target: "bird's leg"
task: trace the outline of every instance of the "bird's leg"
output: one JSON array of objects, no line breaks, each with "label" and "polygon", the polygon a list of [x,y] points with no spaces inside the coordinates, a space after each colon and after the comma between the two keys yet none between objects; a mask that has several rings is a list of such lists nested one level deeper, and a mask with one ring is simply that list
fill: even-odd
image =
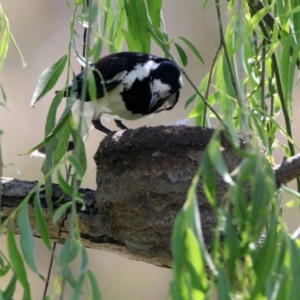
[{"label": "bird's leg", "polygon": [[92,122],[93,126],[98,130],[107,134],[111,133],[112,131],[107,128],[104,126],[102,124],[99,119],[93,119]]},{"label": "bird's leg", "polygon": [[122,121],[114,119],[116,126],[121,129],[124,130],[128,129],[122,122]]}]

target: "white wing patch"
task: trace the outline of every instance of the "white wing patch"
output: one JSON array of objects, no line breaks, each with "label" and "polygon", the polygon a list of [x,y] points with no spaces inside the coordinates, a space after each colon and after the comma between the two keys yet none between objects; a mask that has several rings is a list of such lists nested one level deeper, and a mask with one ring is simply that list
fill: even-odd
[{"label": "white wing patch", "polygon": [[156,69],[158,66],[157,62],[156,64],[152,59],[144,64],[140,64],[136,65],[134,69],[130,72],[128,73],[124,79],[123,84],[126,90],[128,90],[137,78],[138,79],[141,81],[141,80],[146,77],[149,76],[150,72],[150,70]]}]

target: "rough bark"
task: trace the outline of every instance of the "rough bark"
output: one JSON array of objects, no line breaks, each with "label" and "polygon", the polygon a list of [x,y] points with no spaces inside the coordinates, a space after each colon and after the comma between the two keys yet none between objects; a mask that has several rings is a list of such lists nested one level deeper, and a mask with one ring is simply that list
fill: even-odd
[{"label": "rough bark", "polygon": [[[86,189],[79,190],[84,196],[86,209],[79,212],[80,228],[83,243],[86,247],[99,249],[116,253],[134,260],[139,260],[159,266],[170,267],[171,263],[170,242],[172,227],[176,215],[181,208],[186,198],[187,191],[202,159],[203,152],[215,130],[201,127],[171,126],[166,127],[161,126],[122,131],[106,136],[100,145],[95,156],[95,161],[97,165],[97,191]],[[15,179],[2,179],[2,204],[4,219],[18,205],[36,184],[36,182],[28,182]],[[209,246],[211,238],[211,231],[216,224],[216,219],[204,195],[201,182],[198,187],[197,194],[205,242]],[[298,159],[294,160],[288,159],[274,169],[278,182],[285,183],[299,175]],[[62,244],[68,233],[69,213],[64,216],[59,224],[53,225],[45,209],[45,215],[47,219],[52,240]],[[242,159],[231,148],[226,139],[222,137],[223,156],[229,170],[233,170]],[[217,175],[217,196],[220,203],[227,190],[227,185]],[[53,204],[63,195],[58,185],[53,185]],[[34,233],[39,238],[39,233],[36,226],[31,205],[29,211]],[[245,134],[239,133],[241,147],[245,146],[248,138]],[[47,206],[42,188],[39,192],[43,207]],[[289,166],[297,162],[298,172]],[[70,200],[66,196],[64,201]]]}]

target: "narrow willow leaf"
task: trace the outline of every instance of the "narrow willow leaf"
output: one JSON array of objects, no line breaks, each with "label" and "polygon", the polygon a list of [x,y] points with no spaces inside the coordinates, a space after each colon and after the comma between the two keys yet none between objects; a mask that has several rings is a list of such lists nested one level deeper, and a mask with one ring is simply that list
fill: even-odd
[{"label": "narrow willow leaf", "polygon": [[66,239],[66,240],[61,251],[60,258],[60,262],[62,266],[68,266],[76,257],[78,253],[79,249],[79,245],[77,241],[70,236]]},{"label": "narrow willow leaf", "polygon": [[251,196],[252,202],[252,211],[250,220],[251,220],[253,228],[256,228],[257,231],[261,230],[265,223],[267,206],[269,205],[275,191],[275,184],[274,173],[271,167],[270,163],[268,163],[265,157],[258,153],[256,158],[252,159],[252,163],[255,168],[253,175],[255,179],[252,185],[252,192]]},{"label": "narrow willow leaf", "polygon": [[7,241],[9,257],[10,257],[10,261],[14,269],[14,272],[16,275],[23,288],[25,293],[26,293],[27,297],[30,297],[31,294],[30,290],[30,286],[27,279],[27,276],[23,260],[17,246],[14,234],[11,228],[8,231]]},{"label": "narrow willow leaf", "polygon": [[89,270],[87,270],[86,273],[88,277],[90,284],[92,292],[92,299],[95,300],[100,300],[102,299],[98,284],[97,279],[93,273]]},{"label": "narrow willow leaf", "polygon": [[230,290],[228,280],[226,275],[223,269],[219,267],[218,272],[218,283],[217,287],[218,291],[218,300],[229,300],[233,299],[230,297]]},{"label": "narrow willow leaf", "polygon": [[203,157],[201,167],[202,168],[203,186],[205,194],[209,202],[212,206],[216,208],[216,181],[215,174],[214,170],[212,166],[212,163],[209,156],[208,151],[205,151]]},{"label": "narrow willow leaf", "polygon": [[69,267],[64,267],[64,277],[73,289],[77,288],[76,287],[76,281],[74,276],[70,267],[68,266]]},{"label": "narrow willow leaf", "polygon": [[75,155],[69,155],[67,159],[68,159],[68,160],[74,168],[76,172],[76,176],[77,175],[79,180],[83,180],[82,179],[85,173],[85,169],[84,168],[81,164],[80,162]]},{"label": "narrow willow leaf", "polygon": [[0,42],[0,71],[2,68],[7,54],[9,43],[9,31],[7,28],[2,34],[2,36]]},{"label": "narrow willow leaf", "polygon": [[128,1],[124,1],[127,16],[128,24],[128,31],[134,39],[140,42],[141,48],[137,50],[141,52],[149,53],[151,49],[151,37],[150,32],[148,26],[148,19],[146,5],[144,1],[138,0],[132,0]]},{"label": "narrow willow leaf", "polygon": [[40,77],[31,102],[31,105],[34,106],[36,102],[37,102],[49,91],[53,88],[64,69],[67,61],[67,55],[65,55],[61,58],[55,63],[50,67],[43,72]]},{"label": "narrow willow leaf", "polygon": [[18,225],[20,233],[20,243],[23,254],[26,261],[29,266],[34,272],[39,274],[39,272],[36,265],[35,258],[36,255],[35,250],[35,243],[31,226],[29,221],[28,210],[29,209],[28,204],[26,205],[22,205],[22,206],[19,212],[18,223]]},{"label": "narrow willow leaf", "polygon": [[[60,134],[58,135],[56,148],[53,156],[54,156],[53,161],[53,166],[55,166],[59,164],[61,160],[66,154],[68,149],[70,136],[70,130],[69,125],[67,122],[62,128]],[[51,170],[50,168],[49,172]]]},{"label": "narrow willow leaf", "polygon": [[161,28],[161,14],[162,4],[162,0],[146,0],[148,9],[148,11],[151,21],[153,27]]},{"label": "narrow willow leaf", "polygon": [[13,274],[13,275],[9,283],[3,293],[4,300],[5,299],[13,299],[15,292],[16,288],[17,278],[16,274]]},{"label": "narrow willow leaf", "polygon": [[198,296],[194,299],[203,299],[208,290],[208,283],[207,276],[205,268],[205,263],[201,251],[199,243],[195,234],[191,228],[187,228],[185,243],[186,247],[186,251],[185,253],[187,264],[187,268],[189,272],[191,279],[193,290],[197,291]]},{"label": "narrow willow leaf", "polygon": [[138,52],[141,47],[139,41],[135,40],[129,32],[128,33],[125,29],[121,29],[122,33],[126,41],[129,51],[134,52]]},{"label": "narrow willow leaf", "polygon": [[13,34],[10,31],[10,38],[13,43],[14,46],[18,52],[21,58],[22,62],[22,64],[23,68],[27,66],[25,65],[27,65],[25,61],[22,53],[14,38]]},{"label": "narrow willow leaf", "polygon": [[87,271],[88,263],[88,255],[86,249],[83,247],[81,247],[81,261],[80,274],[82,274],[86,272]]},{"label": "narrow willow leaf", "polygon": [[[54,166],[54,154],[58,144],[58,137],[60,136],[59,132],[56,136],[47,143],[44,146],[46,157],[43,163],[42,167],[42,171],[44,175],[53,173],[51,171]],[[45,136],[49,135],[55,127],[56,119],[56,114],[59,106],[63,98],[64,91],[59,91],[56,95],[51,103],[47,116],[46,120],[45,129]],[[52,175],[48,176],[45,176],[45,194],[47,205],[48,210],[50,215],[53,216],[52,189]],[[49,243],[49,250],[51,246]]]},{"label": "narrow willow leaf", "polygon": [[185,104],[185,108],[184,106],[185,110],[195,99],[197,95],[197,93],[194,94],[190,97],[188,98]]},{"label": "narrow willow leaf", "polygon": [[113,39],[114,45],[116,52],[120,52],[121,51],[123,46],[124,36],[122,32],[122,27],[123,29],[125,25],[127,20],[126,15],[126,13],[123,0],[119,0],[118,3],[119,8],[120,10],[118,14],[118,22],[116,22],[115,30]]},{"label": "narrow willow leaf", "polygon": [[228,214],[226,214],[225,234],[224,243],[224,258],[226,262],[227,270],[231,283],[234,283],[235,278],[236,274],[235,271],[235,267],[239,258],[239,254],[240,250],[239,248],[240,242],[238,239],[235,227],[234,228],[232,217]]},{"label": "narrow willow leaf", "polygon": [[199,51],[198,50],[190,41],[183,37],[179,36],[179,37],[191,50],[194,54],[200,61],[200,63],[201,61],[203,65],[204,63],[204,61]]},{"label": "narrow willow leaf", "polygon": [[185,234],[185,228],[184,217],[182,211],[181,213],[180,211],[175,220],[172,235],[172,247],[173,265],[173,269],[176,273],[180,273],[183,272],[184,268],[184,258],[185,248],[184,244]]},{"label": "narrow willow leaf", "polygon": [[6,94],[3,87],[1,83],[0,82],[0,86],[2,97],[4,101],[5,103],[7,98],[6,95]]},{"label": "narrow willow leaf", "polygon": [[296,277],[297,279],[299,275],[300,261],[300,252],[299,248],[295,242],[294,240],[289,239],[290,259],[290,263],[289,272],[292,276],[293,280],[292,279],[291,291],[291,295],[290,299],[296,299],[299,297],[300,291],[300,286],[298,285],[293,284]]},{"label": "narrow willow leaf", "polygon": [[97,95],[96,84],[94,76],[92,71],[89,67],[88,72],[88,92],[91,100],[93,101],[97,99]]},{"label": "narrow willow leaf", "polygon": [[1,277],[5,276],[10,269],[10,266],[8,265],[4,265],[6,266],[1,266],[0,271],[0,277]]},{"label": "narrow willow leaf", "polygon": [[61,173],[59,169],[58,168],[57,175],[58,182],[60,186],[60,187],[67,195],[72,196],[73,194],[73,189],[64,178]]},{"label": "narrow willow leaf", "polygon": [[34,199],[34,209],[36,222],[39,232],[44,243],[49,250],[52,251],[50,238],[48,229],[47,225],[41,206],[39,198],[38,193],[36,193]]},{"label": "narrow willow leaf", "polygon": [[[274,264],[274,260],[276,255],[277,231],[276,233],[277,224],[276,217],[273,217],[270,223],[269,230],[267,231],[267,235],[262,248],[256,261],[255,262],[253,267],[257,276],[256,283],[253,290],[251,294],[251,299],[256,299],[256,297],[261,291],[264,287],[268,278],[272,272],[272,267]],[[259,180],[261,179],[256,179]]]},{"label": "narrow willow leaf", "polygon": [[174,42],[174,44],[180,57],[181,61],[184,66],[187,66],[188,62],[188,58],[185,52],[181,47],[180,45]]},{"label": "narrow willow leaf", "polygon": [[80,274],[75,287],[73,293],[71,297],[71,300],[77,300],[81,298],[82,291],[83,287],[84,279],[84,274]]},{"label": "narrow willow leaf", "polygon": [[60,219],[61,217],[67,210],[72,204],[72,202],[69,202],[65,203],[58,208],[55,212],[53,216],[53,223],[57,223]]},{"label": "narrow willow leaf", "polygon": [[105,6],[104,21],[103,32],[108,31],[109,31],[109,27],[110,28],[113,21],[114,16],[114,12],[113,9],[114,9],[112,1],[105,0]]},{"label": "narrow willow leaf", "polygon": [[71,130],[72,140],[73,138],[74,143],[77,147],[75,148],[74,155],[76,155],[78,160],[79,160],[78,163],[80,164],[79,177],[80,181],[82,179],[87,169],[87,161],[85,147],[83,140],[80,134],[78,134],[77,128],[75,127],[71,119],[70,125],[71,124],[70,128]]},{"label": "narrow willow leaf", "polygon": [[233,186],[234,182],[231,177],[229,173],[226,165],[224,161],[221,153],[222,149],[220,142],[217,138],[213,138],[210,142],[207,150],[211,161],[214,166],[225,182]]}]

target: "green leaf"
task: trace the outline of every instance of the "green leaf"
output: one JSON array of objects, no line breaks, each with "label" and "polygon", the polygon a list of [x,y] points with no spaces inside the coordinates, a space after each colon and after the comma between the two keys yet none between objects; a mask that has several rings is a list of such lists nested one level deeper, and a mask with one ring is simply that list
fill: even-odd
[{"label": "green leaf", "polygon": [[216,138],[212,138],[210,141],[208,148],[208,152],[211,161],[214,166],[225,182],[233,186],[234,182],[231,177],[229,173],[226,165],[224,161],[221,152],[222,154],[222,148],[220,144],[220,141]]},{"label": "green leaf", "polygon": [[82,274],[86,272],[88,265],[88,255],[86,249],[83,247],[81,247],[81,261],[80,274]]},{"label": "green leaf", "polygon": [[87,270],[86,273],[88,277],[90,284],[92,292],[92,299],[97,300],[95,299],[100,300],[102,299],[98,284],[97,279],[93,273],[89,270]]},{"label": "green leaf", "polygon": [[272,268],[276,254],[277,232],[276,233],[277,224],[276,217],[273,217],[270,223],[270,226],[265,240],[262,248],[257,259],[254,263],[253,267],[258,279],[251,294],[251,299],[256,299],[256,297],[261,291],[264,287],[272,269]]},{"label": "green leaf", "polygon": [[72,162],[74,163],[74,167],[78,167],[78,172],[79,172],[77,176],[79,176],[78,178],[80,181],[83,177],[87,169],[87,161],[85,147],[83,140],[80,134],[78,134],[78,130],[77,128],[71,120],[70,125],[71,133],[75,146],[74,154],[79,162],[75,162],[71,157],[71,164]]},{"label": "green leaf", "polygon": [[193,290],[194,295],[195,293],[195,299],[203,299],[208,290],[208,282],[206,273],[204,260],[201,252],[200,245],[195,234],[191,228],[186,228],[186,237],[185,241],[186,245],[186,249],[185,254],[187,262],[187,266],[191,279]]},{"label": "green leaf", "polygon": [[29,266],[34,272],[39,274],[39,272],[36,265],[35,258],[35,243],[31,226],[29,221],[28,210],[29,208],[27,203],[26,205],[22,205],[22,206],[19,212],[18,225],[20,233],[20,243],[23,254],[26,261]]},{"label": "green leaf", "polygon": [[120,10],[118,14],[117,15],[118,18],[117,19],[116,26],[114,26],[115,30],[113,39],[114,45],[116,52],[120,52],[121,51],[123,46],[124,36],[122,32],[122,27],[123,29],[125,25],[127,20],[126,15],[126,13],[123,0],[118,0],[118,5]]},{"label": "green leaf", "polygon": [[60,262],[62,266],[66,266],[70,264],[76,257],[79,250],[79,245],[77,241],[73,238],[70,236],[68,236],[65,242],[61,251],[60,258]]},{"label": "green leaf", "polygon": [[76,285],[76,281],[74,276],[70,268],[71,267],[64,267],[64,277],[73,289],[75,289]]},{"label": "green leaf", "polygon": [[140,49],[137,50],[141,52],[149,53],[151,48],[151,37],[150,32],[148,26],[148,18],[146,6],[144,1],[138,0],[130,0],[124,2],[127,16],[128,27],[128,31],[135,41],[139,41],[141,45]]},{"label": "green leaf", "polygon": [[204,191],[207,198],[210,204],[214,207],[216,207],[217,203],[216,202],[216,182],[215,173],[213,169],[213,166],[211,161],[207,150],[204,153],[202,160],[201,169],[202,167],[203,187]]},{"label": "green leaf", "polygon": [[89,67],[88,70],[88,89],[89,95],[91,100],[93,101],[97,99],[97,94],[95,78],[93,73],[91,69]]},{"label": "green leaf", "polygon": [[173,264],[173,268],[174,272],[179,273],[183,272],[184,268],[184,258],[185,248],[184,244],[185,234],[185,228],[184,217],[182,211],[181,213],[180,211],[175,220],[172,235],[172,248]]},{"label": "green leaf", "polygon": [[47,224],[42,210],[39,198],[38,191],[35,195],[34,200],[34,209],[36,222],[39,232],[44,243],[49,250],[52,251],[51,243],[49,233]]},{"label": "green leaf", "polygon": [[293,279],[291,289],[291,295],[290,299],[296,299],[299,297],[300,291],[300,286],[296,284],[295,286],[294,281],[296,277],[297,279],[299,275],[300,261],[300,253],[299,248],[296,244],[294,240],[289,239],[290,259],[290,263],[289,272],[291,275]]},{"label": "green leaf", "polygon": [[72,196],[73,194],[73,187],[66,181],[62,175],[60,170],[58,168],[57,175],[58,182],[60,186],[60,187],[67,195]]},{"label": "green leaf", "polygon": [[67,202],[60,206],[59,207],[55,212],[53,216],[53,223],[57,223],[58,221],[61,217],[72,204],[72,202]]},{"label": "green leaf", "polygon": [[126,41],[129,51],[134,52],[138,52],[141,47],[139,41],[134,39],[132,35],[124,29],[121,29],[123,35]]},{"label": "green leaf", "polygon": [[6,266],[1,266],[0,271],[0,277],[1,277],[5,276],[10,269],[10,266],[8,265],[4,265]]},{"label": "green leaf", "polygon": [[84,274],[80,274],[75,287],[73,293],[71,297],[71,300],[76,300],[81,299],[82,289],[82,288],[84,281]]},{"label": "green leaf", "polygon": [[185,52],[181,47],[180,45],[174,42],[174,44],[177,50],[180,57],[181,61],[184,66],[187,66],[188,60],[188,58]]},{"label": "green leaf", "polygon": [[76,174],[79,180],[82,180],[85,173],[85,170],[81,163],[75,155],[68,155],[68,160],[74,168],[76,172]]},{"label": "green leaf", "polygon": [[233,299],[230,297],[230,290],[228,280],[223,268],[219,268],[218,271],[218,283],[217,287],[218,291],[218,300],[229,300]]},{"label": "green leaf", "polygon": [[13,297],[15,293],[16,288],[17,278],[16,274],[13,274],[12,278],[11,279],[4,292],[3,293],[3,297],[5,300],[8,299],[13,299]]},{"label": "green leaf", "polygon": [[30,290],[30,286],[27,279],[27,276],[23,260],[19,251],[16,243],[14,234],[11,227],[10,229],[9,227],[7,239],[8,251],[10,259],[10,261],[14,269],[14,273],[15,273],[25,292],[27,297],[30,298],[31,293]]},{"label": "green leaf", "polygon": [[7,98],[6,95],[6,94],[3,87],[1,83],[0,82],[0,86],[2,97],[4,101],[5,103]]},{"label": "green leaf", "polygon": [[[54,166],[58,165],[62,158],[66,155],[68,148],[70,136],[70,131],[69,124],[67,123],[65,123],[63,127],[62,126],[61,131],[58,136],[56,148],[54,154]],[[51,170],[50,168],[49,172]]]},{"label": "green leaf", "polygon": [[7,53],[8,48],[9,44],[9,33],[10,33],[8,29],[6,29],[2,34],[2,36],[0,42],[0,70],[2,69]]},{"label": "green leaf", "polygon": [[190,97],[188,98],[185,104],[185,108],[184,106],[185,109],[194,101],[197,96],[197,93],[195,93]]},{"label": "green leaf", "polygon": [[179,36],[179,37],[191,50],[194,54],[200,61],[200,63],[201,61],[203,65],[204,63],[204,61],[199,51],[198,50],[190,41],[183,37]]},{"label": "green leaf", "polygon": [[162,4],[162,0],[146,0],[148,9],[148,13],[150,17],[153,28],[154,27],[160,28],[161,26],[161,14]]},{"label": "green leaf", "polygon": [[31,105],[34,106],[36,102],[37,102],[49,91],[53,88],[64,69],[67,61],[67,55],[65,55],[61,58],[55,63],[50,67],[43,72],[40,77],[31,102]]}]

